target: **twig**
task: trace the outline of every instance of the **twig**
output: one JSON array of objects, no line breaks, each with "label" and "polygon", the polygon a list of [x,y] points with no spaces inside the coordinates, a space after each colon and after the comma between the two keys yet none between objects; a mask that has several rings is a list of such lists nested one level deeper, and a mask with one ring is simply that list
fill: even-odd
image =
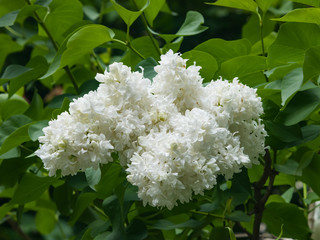
[{"label": "twig", "polygon": [[[56,51],[60,50],[59,49],[59,47],[53,37],[43,21],[42,21],[40,17],[37,13],[38,12],[34,11],[34,15],[36,20],[46,33],[48,37],[52,43]],[[31,0],[24,0],[28,3],[27,4],[31,6],[33,4],[29,1]]]},{"label": "twig", "polygon": [[22,239],[27,240],[31,240],[31,239],[27,234],[23,232],[18,223],[16,222],[10,218],[7,221],[13,230],[18,233],[21,237]]},{"label": "twig", "polygon": [[[149,37],[159,56],[161,55],[161,52],[158,46],[157,45],[156,41],[153,36],[148,26],[148,24],[145,16],[143,12],[140,16],[143,24]],[[136,8],[138,9],[138,7],[135,0],[133,0],[133,2]]]},{"label": "twig", "polygon": [[130,49],[138,56],[142,59],[144,60],[145,58],[142,54],[135,49],[131,44],[130,41],[124,42],[118,39],[112,39],[111,41],[119,43],[129,48]]},{"label": "twig", "polygon": [[[54,39],[52,35],[49,30],[45,24],[41,19],[39,15],[38,15],[36,11],[34,11],[34,15],[36,20],[42,28],[46,33],[51,42],[52,42],[54,49],[55,49],[57,53],[59,49],[59,46],[55,40]],[[77,94],[79,94],[80,93],[79,88],[71,71],[68,65],[63,68],[65,70],[69,78],[75,89]],[[24,0],[28,3],[27,4],[31,6],[33,4],[29,1],[31,0]]]},{"label": "twig", "polygon": [[67,66],[63,67],[63,68],[66,72],[69,78],[75,89],[77,94],[81,93],[80,92],[79,88],[73,75],[69,67]]}]

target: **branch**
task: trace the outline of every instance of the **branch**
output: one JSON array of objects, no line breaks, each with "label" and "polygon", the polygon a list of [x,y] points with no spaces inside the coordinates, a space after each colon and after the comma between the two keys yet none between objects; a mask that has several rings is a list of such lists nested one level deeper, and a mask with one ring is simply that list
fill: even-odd
[{"label": "branch", "polygon": [[[254,198],[256,202],[254,212],[255,212],[255,216],[253,228],[253,232],[252,239],[255,240],[259,240],[260,229],[260,225],[261,225],[264,208],[267,201],[272,192],[272,190],[275,178],[277,174],[277,173],[272,167],[272,161],[269,150],[266,150],[265,157],[264,155],[265,162],[264,171],[259,181],[254,184]],[[261,194],[261,190],[263,189],[266,182],[268,182],[267,181],[269,177],[269,182],[268,186],[264,195]]]}]

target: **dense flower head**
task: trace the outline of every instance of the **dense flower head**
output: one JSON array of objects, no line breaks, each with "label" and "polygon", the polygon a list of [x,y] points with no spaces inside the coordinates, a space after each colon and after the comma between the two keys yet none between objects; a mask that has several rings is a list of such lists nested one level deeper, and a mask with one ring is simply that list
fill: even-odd
[{"label": "dense flower head", "polygon": [[198,65],[186,66],[186,60],[171,50],[166,54],[161,56],[161,60],[155,68],[157,74],[152,81],[143,77],[142,73],[132,72],[130,68],[120,63],[114,63],[102,74],[97,74],[96,79],[101,83],[96,91],[92,91],[71,103],[69,111],[63,113],[56,119],[49,122],[49,126],[44,129],[44,136],[39,137],[40,147],[36,153],[42,160],[50,176],[55,175],[57,170],[61,170],[62,176],[76,173],[90,167],[97,168],[101,165],[112,161],[111,153],[118,152],[122,166],[126,169],[128,182],[138,187],[138,196],[142,199],[144,204],[171,209],[180,202],[189,202],[193,194],[203,194],[204,190],[213,188],[216,183],[216,177],[221,174],[228,180],[243,167],[249,167],[254,163],[258,163],[258,156],[264,153],[266,132],[260,116],[263,112],[261,100],[256,94],[256,90],[242,84],[236,78],[231,82],[220,79],[203,87]]}]

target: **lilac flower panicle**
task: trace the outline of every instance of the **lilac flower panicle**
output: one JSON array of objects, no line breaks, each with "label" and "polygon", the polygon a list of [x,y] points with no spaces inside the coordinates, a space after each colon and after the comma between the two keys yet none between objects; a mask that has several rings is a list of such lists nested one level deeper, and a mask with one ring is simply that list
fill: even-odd
[{"label": "lilac flower panicle", "polygon": [[263,112],[261,98],[257,96],[256,90],[242,84],[236,79],[230,82],[220,79],[203,86],[198,66],[194,65],[186,67],[186,60],[171,50],[162,56],[159,65],[155,67],[156,75],[152,83],[141,74],[120,63],[110,64],[110,70],[96,76],[101,85],[95,90],[71,102],[69,112],[65,112],[49,122],[49,126],[43,129],[44,136],[39,137],[40,147],[36,153],[42,160],[51,177],[60,169],[62,176],[72,175],[91,167],[95,168],[112,161],[111,153],[117,152],[122,166],[126,169],[128,182],[139,187],[138,194],[144,204],[171,209],[179,203],[189,202],[193,194],[203,194],[205,190],[213,188],[216,183],[216,177],[221,174],[228,180],[243,167],[249,167],[253,164],[258,164],[259,155],[264,154],[266,132],[260,116]]}]

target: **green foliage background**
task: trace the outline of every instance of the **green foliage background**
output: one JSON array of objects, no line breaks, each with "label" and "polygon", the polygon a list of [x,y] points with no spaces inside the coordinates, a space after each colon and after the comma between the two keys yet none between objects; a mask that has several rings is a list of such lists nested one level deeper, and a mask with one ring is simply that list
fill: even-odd
[{"label": "green foliage background", "polygon": [[[130,1],[94,0],[0,0],[0,220],[0,239],[96,239],[231,239],[245,235],[244,239],[259,239],[259,227],[262,222],[266,224],[268,233],[280,238],[310,239],[311,233],[308,217],[315,210],[314,202],[320,200],[320,136],[320,77],[320,0],[219,0],[213,3],[198,1],[134,0]],[[202,67],[201,74],[206,82],[222,77],[231,80],[237,76],[243,84],[257,88],[262,99],[265,112],[263,118],[268,134],[266,155],[261,157],[261,164],[235,175],[231,182],[220,178],[216,187],[201,196],[195,196],[190,203],[177,206],[172,211],[144,206],[137,197],[135,188],[126,182],[125,173],[117,161],[104,166],[97,170],[88,169],[84,173],[62,178],[48,176],[40,159],[33,155],[39,144],[37,140],[48,121],[67,109],[73,99],[97,88],[98,83],[93,79],[97,72],[102,72],[113,61],[122,61],[136,71],[143,65],[145,77],[151,78],[155,75],[153,69],[162,54],[169,49],[182,53],[190,65],[195,61]]]}]

